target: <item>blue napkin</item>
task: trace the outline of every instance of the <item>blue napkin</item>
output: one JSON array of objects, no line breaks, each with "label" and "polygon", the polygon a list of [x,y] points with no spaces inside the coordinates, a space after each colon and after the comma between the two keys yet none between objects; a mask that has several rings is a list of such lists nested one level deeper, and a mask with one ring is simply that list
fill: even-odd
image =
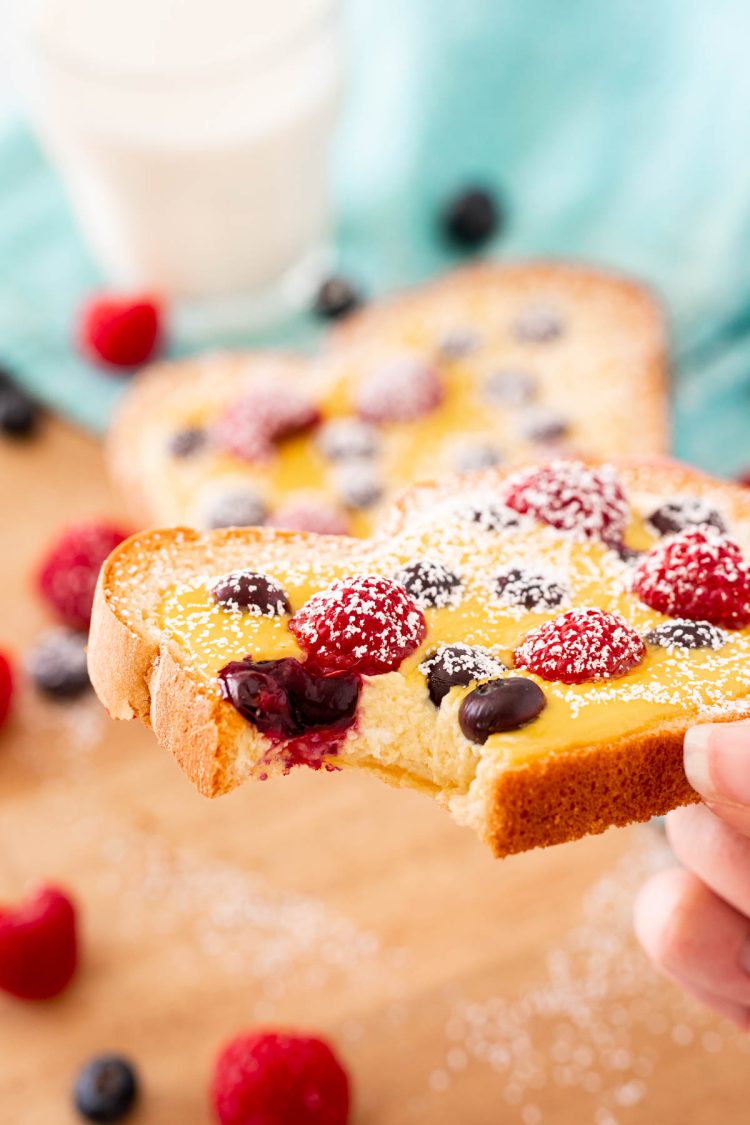
[{"label": "blue napkin", "polygon": [[[746,131],[750,114],[750,68],[747,64],[750,10],[738,0],[571,0],[562,8],[556,0],[410,0],[350,0],[346,13],[350,58],[349,81],[336,147],[337,251],[340,269],[360,281],[372,296],[425,278],[461,260],[436,237],[435,217],[446,197],[469,182],[484,182],[502,198],[506,219],[487,253],[492,257],[565,256],[629,270],[652,284],[665,300],[673,322],[676,349],[675,446],[678,455],[714,471],[730,473],[750,462],[750,172]],[[102,284],[74,230],[60,185],[22,123],[0,131],[0,356],[48,403],[93,430],[102,430],[123,385],[80,360],[70,338],[81,296]],[[310,317],[300,316],[268,333],[217,339],[212,343],[312,343],[317,329]]]}]

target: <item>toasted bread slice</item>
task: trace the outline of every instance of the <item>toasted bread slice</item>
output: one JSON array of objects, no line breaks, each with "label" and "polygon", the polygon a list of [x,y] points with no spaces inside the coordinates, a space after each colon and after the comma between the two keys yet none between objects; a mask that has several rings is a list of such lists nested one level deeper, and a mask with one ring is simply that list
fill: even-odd
[{"label": "toasted bread slice", "polygon": [[[187,523],[197,527],[264,522],[312,530],[340,527],[354,534],[369,534],[383,503],[404,484],[496,464],[509,464],[570,450],[596,457],[659,455],[667,449],[665,329],[658,305],[644,288],[620,277],[573,265],[534,263],[509,266],[472,266],[411,292],[374,304],[332,333],[329,345],[316,361],[268,352],[209,355],[155,366],[142,373],[127,394],[109,435],[109,459],[113,475],[137,516],[149,524]],[[277,442],[261,456],[240,428],[253,420],[252,396],[271,387],[306,396],[321,423]],[[242,402],[250,406],[227,437],[225,419]]]},{"label": "toasted bread slice", "polygon": [[[686,647],[691,639],[641,645],[639,638],[671,620],[632,593],[633,556],[672,541],[658,533],[707,521],[725,528],[747,553],[750,548],[750,493],[675,464],[622,463],[617,469],[627,501],[626,549],[577,524],[562,531],[529,514],[509,513],[504,501],[517,476],[494,471],[410,489],[396,501],[380,532],[370,539],[315,536],[258,528],[202,533],[182,528],[138,534],[116,549],[101,571],[90,636],[90,672],[95,688],[113,718],[139,718],[151,727],[200,791],[209,797],[227,792],[248,778],[284,772],[299,761],[317,767],[362,767],[396,785],[419,788],[443,803],[460,823],[471,826],[498,856],[568,840],[652,816],[697,799],[683,773],[681,746],[686,727],[702,719],[733,719],[750,713],[750,626],[719,630],[703,623],[702,647]],[[249,720],[222,694],[218,674],[229,662],[303,660],[289,617],[338,577],[364,574],[399,575],[425,616],[426,635],[393,670],[372,674],[353,673],[359,688],[356,709],[345,723],[291,734],[263,728],[263,701]],[[606,663],[610,655],[592,634],[595,675],[575,684],[536,674],[520,661],[520,645],[544,623],[578,606],[620,613],[643,650],[632,668],[611,678]],[[476,739],[465,723],[465,701],[482,681],[508,678],[541,688],[543,710],[524,725]],[[216,602],[215,585],[223,576],[242,569],[275,579],[288,601],[262,613]],[[429,661],[443,645],[470,645],[479,664],[452,681],[433,677]],[[402,577],[405,564],[442,564],[455,581],[422,582]],[[658,509],[666,517],[647,520]]]}]

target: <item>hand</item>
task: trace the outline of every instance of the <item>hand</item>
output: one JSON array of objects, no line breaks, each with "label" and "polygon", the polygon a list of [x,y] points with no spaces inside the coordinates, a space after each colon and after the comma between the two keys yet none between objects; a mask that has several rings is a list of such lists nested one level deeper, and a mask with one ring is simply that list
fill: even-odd
[{"label": "hand", "polygon": [[678,861],[685,866],[662,871],[650,879],[641,890],[635,906],[635,928],[642,945],[657,967],[685,990],[746,1030],[750,1030],[750,720],[732,723],[700,725],[687,732],[684,746],[685,770],[690,783],[701,795],[705,803],[676,810],[667,817],[667,834]]}]

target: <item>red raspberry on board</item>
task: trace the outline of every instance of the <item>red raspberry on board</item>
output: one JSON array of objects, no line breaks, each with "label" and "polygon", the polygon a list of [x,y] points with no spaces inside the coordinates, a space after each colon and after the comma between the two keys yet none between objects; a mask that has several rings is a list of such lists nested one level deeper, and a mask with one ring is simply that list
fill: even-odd
[{"label": "red raspberry on board", "polygon": [[645,654],[645,645],[639,634],[618,615],[593,608],[571,610],[529,632],[515,653],[515,666],[531,672],[548,681],[574,684],[620,677],[639,664]]},{"label": "red raspberry on board", "polygon": [[322,500],[304,499],[297,500],[292,497],[283,505],[276,510],[266,522],[268,526],[289,530],[329,535],[346,535],[349,530],[349,524],[344,514]]},{"label": "red raspberry on board", "polygon": [[347,1125],[349,1118],[350,1094],[348,1076],[329,1045],[320,1038],[276,1031],[266,1031],[239,1035],[225,1046],[216,1060],[211,1089],[211,1101],[220,1125]]},{"label": "red raspberry on board", "polygon": [[714,625],[727,628],[742,628],[750,623],[750,569],[743,559],[741,548],[732,540],[706,526],[690,529],[664,540],[651,549],[636,567],[633,577],[633,591],[649,607],[668,616],[707,621]]},{"label": "red raspberry on board", "polygon": [[96,583],[101,566],[112,551],[128,537],[129,532],[107,522],[92,521],[70,526],[51,544],[42,560],[37,573],[37,586],[42,596],[57,613],[63,623],[76,630],[86,630],[89,626]]},{"label": "red raspberry on board", "polygon": [[75,973],[78,957],[76,910],[69,897],[61,890],[52,886],[43,886],[23,902],[13,907],[0,907],[0,989],[18,998],[26,1000],[43,1000],[52,998],[64,990]]},{"label": "red raspberry on board", "polygon": [[13,694],[14,685],[12,667],[11,663],[7,655],[0,651],[0,728],[4,723],[10,710]]},{"label": "red raspberry on board", "polygon": [[508,478],[502,499],[507,506],[522,514],[526,514],[557,529],[570,532],[586,539],[597,539],[613,547],[622,542],[629,516],[629,507],[623,488],[613,466],[590,466],[580,461],[566,460],[553,461],[521,470]]},{"label": "red raspberry on board", "polygon": [[334,581],[328,588],[313,595],[290,620],[289,628],[312,664],[327,671],[355,671],[371,675],[396,670],[404,659],[417,648],[426,635],[426,623],[422,612],[401,585],[382,576],[360,575]]},{"label": "red raspberry on board", "polygon": [[444,397],[444,388],[437,373],[420,358],[407,356],[371,372],[360,382],[356,395],[355,404],[359,417],[366,421],[378,423],[413,421],[429,413],[440,405]]},{"label": "red raspberry on board", "polygon": [[121,297],[98,295],[90,299],[84,306],[81,312],[78,333],[79,342],[83,352],[96,362],[110,367],[129,369],[145,363],[157,353],[162,341],[162,310],[160,304],[151,297]]}]

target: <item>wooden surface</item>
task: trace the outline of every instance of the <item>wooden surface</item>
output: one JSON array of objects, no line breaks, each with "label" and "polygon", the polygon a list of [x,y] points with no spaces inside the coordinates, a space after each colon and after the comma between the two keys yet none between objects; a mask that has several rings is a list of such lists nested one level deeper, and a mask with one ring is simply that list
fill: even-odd
[{"label": "wooden surface", "polygon": [[[25,1006],[0,997],[0,1121],[21,1125],[64,1125],[75,1120],[68,1101],[71,1078],[82,1059],[103,1049],[123,1049],[137,1062],[145,1091],[134,1125],[203,1125],[211,1120],[205,1094],[213,1056],[222,1039],[259,1022],[321,1029],[336,1042],[352,1073],[356,1094],[354,1125],[543,1125],[661,1125],[674,1122],[707,1125],[745,1120],[750,1092],[746,1039],[690,1004],[652,975],[630,936],[630,901],[645,872],[668,859],[656,830],[642,827],[498,863],[427,800],[356,775],[299,775],[249,787],[212,803],[200,798],[143,728],[108,721],[93,699],[67,706],[45,703],[25,687],[10,725],[0,733],[0,897],[15,898],[29,880],[53,878],[71,889],[81,905],[85,943],[82,969],[66,996],[48,1005]],[[50,534],[69,518],[117,512],[94,441],[51,422],[38,443],[0,447],[3,547],[0,553],[0,643],[19,654],[51,621],[30,588],[29,571]]]}]

